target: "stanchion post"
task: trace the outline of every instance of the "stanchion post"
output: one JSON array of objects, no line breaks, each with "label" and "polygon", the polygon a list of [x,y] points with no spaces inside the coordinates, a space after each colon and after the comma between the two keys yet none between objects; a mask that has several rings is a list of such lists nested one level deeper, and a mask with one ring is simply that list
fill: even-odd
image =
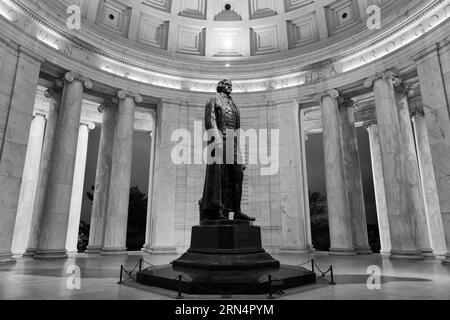
[{"label": "stanchion post", "polygon": [[315,272],[314,259],[311,259],[311,266],[312,272]]},{"label": "stanchion post", "polygon": [[182,275],[179,275],[178,278],[178,294],[176,298],[177,299],[183,299],[182,292]]},{"label": "stanchion post", "polygon": [[272,294],[272,276],[270,275],[268,276],[269,282],[269,296],[266,298],[270,299],[274,299],[273,295]]},{"label": "stanchion post", "polygon": [[142,257],[139,261],[139,271],[142,271],[142,260],[143,262]]},{"label": "stanchion post", "polygon": [[118,284],[122,284],[123,283],[122,278],[123,280],[123,265],[121,265],[120,270],[120,278]]},{"label": "stanchion post", "polygon": [[331,280],[330,285],[335,285],[336,283],[334,281],[333,267],[331,264],[330,268],[330,272]]}]

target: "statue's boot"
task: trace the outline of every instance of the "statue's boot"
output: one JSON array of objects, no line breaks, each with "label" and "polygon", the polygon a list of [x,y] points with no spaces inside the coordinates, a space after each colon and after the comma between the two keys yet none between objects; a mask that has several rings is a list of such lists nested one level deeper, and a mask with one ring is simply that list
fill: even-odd
[{"label": "statue's boot", "polygon": [[220,210],[207,210],[207,214],[206,219],[209,220],[228,220],[221,212]]},{"label": "statue's boot", "polygon": [[238,212],[234,214],[234,220],[238,220],[251,221],[255,221],[256,219],[252,217],[250,217],[244,213],[242,212]]}]

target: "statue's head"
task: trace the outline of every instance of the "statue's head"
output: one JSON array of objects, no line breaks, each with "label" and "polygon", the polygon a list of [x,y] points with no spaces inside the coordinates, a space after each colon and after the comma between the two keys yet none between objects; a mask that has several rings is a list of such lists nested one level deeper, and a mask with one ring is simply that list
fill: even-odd
[{"label": "statue's head", "polygon": [[222,93],[222,92],[228,95],[231,94],[232,90],[232,84],[231,80],[225,79],[219,82],[217,86],[217,91],[218,93]]}]

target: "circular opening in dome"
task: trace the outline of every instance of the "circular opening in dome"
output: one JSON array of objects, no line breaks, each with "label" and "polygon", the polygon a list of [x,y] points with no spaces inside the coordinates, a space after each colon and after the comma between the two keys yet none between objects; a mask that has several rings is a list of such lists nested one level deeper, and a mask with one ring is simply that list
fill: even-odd
[{"label": "circular opening in dome", "polygon": [[115,16],[112,14],[110,14],[109,17],[112,21],[113,20],[115,19]]},{"label": "circular opening in dome", "polygon": [[345,19],[349,16],[348,15],[347,13],[343,13],[342,16],[343,19]]},{"label": "circular opening in dome", "polygon": [[226,4],[225,6],[225,10],[229,11],[231,9],[231,5],[230,4]]}]

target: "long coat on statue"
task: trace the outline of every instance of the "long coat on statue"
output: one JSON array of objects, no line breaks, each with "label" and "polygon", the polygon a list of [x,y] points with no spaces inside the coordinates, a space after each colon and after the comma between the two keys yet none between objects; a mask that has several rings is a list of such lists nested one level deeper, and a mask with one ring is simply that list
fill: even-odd
[{"label": "long coat on statue", "polygon": [[[206,210],[223,210],[233,212],[231,194],[233,188],[228,180],[229,178],[225,172],[225,165],[214,163],[212,164],[207,164],[203,197],[200,201],[200,209],[201,215]],[[226,147],[226,140],[224,135],[225,131],[225,124],[224,117],[228,103],[230,103],[236,117],[236,130],[240,129],[240,112],[230,97],[223,93],[218,93],[208,101],[205,108],[205,124],[206,130],[217,130],[218,134],[223,138],[223,150],[225,154]],[[238,153],[237,138],[234,138],[234,161],[237,162]],[[223,153],[223,164],[226,160],[226,157]],[[208,143],[212,143],[212,137]]]}]

